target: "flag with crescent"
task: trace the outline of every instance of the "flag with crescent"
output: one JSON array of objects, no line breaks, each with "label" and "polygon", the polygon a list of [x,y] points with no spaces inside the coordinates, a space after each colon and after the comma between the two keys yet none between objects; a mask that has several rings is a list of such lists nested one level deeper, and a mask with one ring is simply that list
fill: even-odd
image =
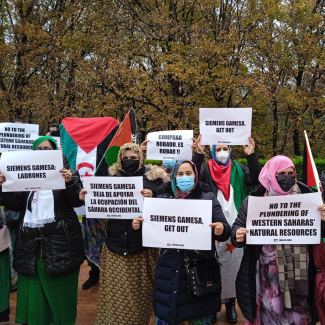
[{"label": "flag with crescent", "polygon": [[[60,131],[63,154],[67,157],[71,168],[78,170],[82,181],[84,177],[94,176],[96,171],[96,176],[108,176],[108,165],[104,156],[119,127],[116,119],[110,117],[92,118],[78,118],[68,117],[63,120],[60,126]],[[85,255],[90,262],[100,267],[100,255],[105,238],[105,220],[101,219],[89,219],[83,218],[82,226],[85,251]],[[86,212],[84,207],[76,209],[77,214],[85,216]]]},{"label": "flag with crescent", "polygon": [[[82,181],[83,177],[93,176],[102,158],[105,153],[118,129],[118,121],[112,117],[80,118],[69,117],[62,120],[60,127],[60,131],[63,153],[67,158],[71,167],[78,170]],[[108,176],[108,166],[106,161],[104,158],[96,172],[96,176]]]}]

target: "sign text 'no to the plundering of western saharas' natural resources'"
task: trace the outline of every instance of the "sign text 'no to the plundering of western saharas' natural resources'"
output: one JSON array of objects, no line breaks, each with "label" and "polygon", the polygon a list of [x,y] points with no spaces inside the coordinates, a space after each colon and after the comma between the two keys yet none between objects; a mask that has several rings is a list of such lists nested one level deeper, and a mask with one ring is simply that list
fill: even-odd
[{"label": "sign text 'no to the plundering of western saharas' natural resources'", "polygon": [[321,236],[320,234],[321,214],[317,209],[321,202],[321,193],[314,193],[299,195],[257,197],[249,196],[246,227],[249,231],[246,240],[247,244],[263,245],[268,244],[319,244]]},{"label": "sign text 'no to the plundering of western saharas' natural resources'", "polygon": [[39,129],[39,125],[31,124],[9,123],[0,123],[0,152],[14,151],[19,150],[31,150],[33,143],[38,137]]}]

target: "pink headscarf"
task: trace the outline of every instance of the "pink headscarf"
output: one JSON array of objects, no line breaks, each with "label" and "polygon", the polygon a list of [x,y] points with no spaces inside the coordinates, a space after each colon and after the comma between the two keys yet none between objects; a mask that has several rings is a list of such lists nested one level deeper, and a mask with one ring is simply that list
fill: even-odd
[{"label": "pink headscarf", "polygon": [[282,190],[277,181],[275,175],[279,171],[291,167],[296,168],[291,160],[291,159],[285,156],[278,155],[270,159],[264,166],[259,176],[259,180],[262,185],[275,196],[282,195],[287,195],[292,191],[285,192]]}]

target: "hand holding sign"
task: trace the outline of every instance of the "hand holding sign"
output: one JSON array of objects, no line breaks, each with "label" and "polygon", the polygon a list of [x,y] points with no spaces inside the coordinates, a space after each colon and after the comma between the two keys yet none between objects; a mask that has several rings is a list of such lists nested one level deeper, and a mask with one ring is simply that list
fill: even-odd
[{"label": "hand holding sign", "polygon": [[193,142],[193,145],[191,146],[194,152],[196,152],[200,154],[204,154],[205,145],[202,145],[200,141],[201,141],[201,133],[198,138],[199,139],[192,138]]},{"label": "hand holding sign", "polygon": [[148,189],[145,189],[141,191],[141,194],[145,197],[152,197],[153,195],[152,191]]},{"label": "hand holding sign", "polygon": [[224,229],[224,225],[222,223],[218,222],[214,223],[213,223],[208,226],[215,228],[214,229],[214,234],[217,236],[221,236],[223,233]]},{"label": "hand holding sign", "polygon": [[4,175],[2,174],[0,174],[0,186],[2,186],[3,182],[7,180],[6,179]]},{"label": "hand holding sign", "polygon": [[249,231],[248,229],[244,228],[239,228],[236,232],[236,240],[239,244],[239,242],[244,242],[245,240],[246,235]]},{"label": "hand holding sign", "polygon": [[319,206],[318,209],[321,213],[321,217],[322,221],[325,221],[325,204],[323,204]]},{"label": "hand holding sign", "polygon": [[145,157],[147,150],[147,144],[149,140],[145,140],[145,141],[141,143],[140,148],[140,149]]},{"label": "hand holding sign", "polygon": [[138,217],[134,219],[133,218],[132,226],[134,230],[138,230],[140,228],[141,224],[144,220],[144,218]]},{"label": "hand holding sign", "polygon": [[248,140],[249,138],[249,144],[248,146],[244,145],[243,146],[244,151],[246,155],[250,155],[254,153],[255,147],[255,142],[253,138],[249,137]]},{"label": "hand holding sign", "polygon": [[63,174],[62,175],[65,179],[65,181],[66,183],[71,181],[72,179],[72,174],[70,170],[71,169],[67,170],[66,168],[64,168],[61,170],[59,171]]},{"label": "hand holding sign", "polygon": [[79,198],[81,201],[85,201],[85,195],[87,194],[87,190],[83,188],[80,192],[79,194]]}]

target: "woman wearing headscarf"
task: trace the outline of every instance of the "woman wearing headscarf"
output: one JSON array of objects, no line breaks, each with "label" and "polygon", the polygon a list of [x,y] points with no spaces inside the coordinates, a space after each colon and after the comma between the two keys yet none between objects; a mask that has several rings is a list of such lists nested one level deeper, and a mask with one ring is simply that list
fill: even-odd
[{"label": "woman wearing headscarf", "polygon": [[[204,158],[200,141],[201,135],[195,143],[196,154],[194,154],[193,161],[199,169],[200,180],[209,185],[220,203],[224,214],[231,227],[236,218],[241,205],[247,194],[246,186],[258,185],[258,178],[261,168],[255,152],[255,143],[253,139],[249,137],[249,145],[243,147],[247,159],[248,167],[231,159],[231,147],[226,145],[213,145],[211,150],[212,158],[208,163],[200,164]],[[225,299],[226,313],[226,318],[229,323],[236,323],[238,318],[235,307],[236,296],[235,283],[237,273],[239,269],[243,254],[243,249],[234,247],[229,239],[225,242],[221,243],[217,241],[216,247],[220,262],[223,266],[221,270],[221,274],[223,283],[221,298]],[[216,322],[216,315],[213,316],[212,323]]]},{"label": "woman wearing headscarf", "polygon": [[5,216],[3,211],[0,206],[0,323],[9,321],[10,308],[9,307],[9,300],[11,285],[11,272],[9,251],[9,247],[11,243],[10,239],[10,235],[8,230],[5,224]]},{"label": "woman wearing headscarf", "polygon": [[[236,281],[236,286],[238,303],[246,319],[246,325],[255,324],[293,324],[297,325],[314,324],[318,322],[318,318],[315,306],[315,299],[314,294],[316,271],[314,263],[312,245],[247,245]],[[287,156],[275,156],[265,164],[259,176],[260,186],[249,195],[254,196],[273,196],[296,195],[312,193],[312,189],[297,180],[296,170],[292,161]],[[249,196],[244,201],[232,228],[231,240],[234,246],[243,248],[246,244],[246,234],[249,230],[246,227],[247,212]],[[321,205],[317,208],[321,211],[322,224],[321,235],[325,236],[325,205]],[[278,265],[286,265],[295,272],[286,272],[286,268],[279,268]]]},{"label": "woman wearing headscarf", "polygon": [[[185,257],[185,250],[179,249],[162,249],[157,264],[155,277],[154,298],[154,311],[157,318],[157,325],[211,325],[211,316],[221,308],[221,303],[220,292],[211,293],[204,296],[198,297],[188,292],[188,287],[184,257]],[[211,249],[206,251],[190,250],[186,250],[190,268],[198,259],[216,260],[215,254],[214,241],[217,240],[221,242],[226,241],[229,237],[230,227],[226,220],[219,203],[217,199],[208,186],[198,181],[198,176],[196,168],[193,162],[188,160],[180,160],[176,164],[173,170],[171,182],[164,185],[159,191],[157,198],[173,199],[212,200],[212,222],[210,225],[212,233]],[[138,229],[143,219],[137,217],[133,222],[134,229]],[[197,215],[200,216],[200,210]]]},{"label": "woman wearing headscarf", "polygon": [[[97,313],[97,325],[136,324],[142,325],[148,324],[152,313],[152,297],[155,268],[158,256],[158,249],[142,247],[142,229],[134,230],[132,227],[132,220],[126,220],[108,219],[106,229],[106,238],[101,256],[101,266]],[[144,197],[152,197],[157,188],[162,185],[166,174],[160,167],[154,166],[150,169],[145,166],[142,153],[138,145],[133,143],[126,143],[120,149],[118,156],[117,163],[109,167],[109,175],[117,177],[131,177],[136,176],[143,177],[143,189],[142,193]],[[83,201],[87,190],[83,189],[80,194],[80,197]]]},{"label": "woman wearing headscarf", "polygon": [[[79,193],[82,186],[77,170],[70,170],[67,159],[63,157],[64,168],[60,171],[65,179],[66,189],[25,192],[4,192],[0,191],[0,197],[2,204],[12,211],[20,211],[20,216],[17,221],[17,230],[14,253],[13,267],[18,272],[19,284],[17,298],[16,323],[32,325],[48,324],[55,325],[71,325],[75,324],[77,312],[78,279],[80,266],[84,260],[84,250],[80,224],[73,208],[84,204],[79,199]],[[58,150],[55,140],[50,137],[41,137],[33,142],[33,150],[43,150],[45,156],[47,150]],[[4,176],[0,173],[0,186],[6,181]]]}]

